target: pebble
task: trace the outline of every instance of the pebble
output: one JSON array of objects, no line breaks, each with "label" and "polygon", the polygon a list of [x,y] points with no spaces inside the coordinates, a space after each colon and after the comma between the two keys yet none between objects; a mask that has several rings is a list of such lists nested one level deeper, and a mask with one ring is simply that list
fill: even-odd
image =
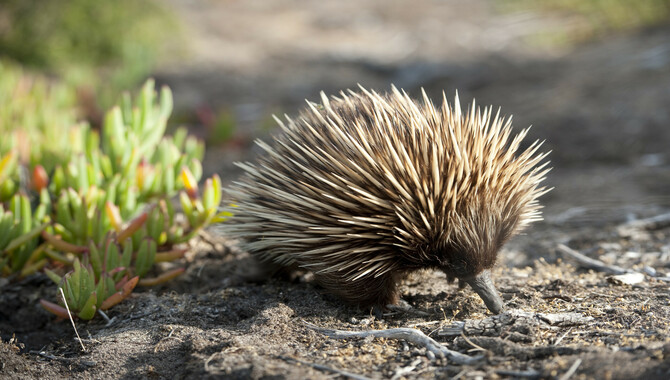
[{"label": "pebble", "polygon": [[640,283],[645,280],[645,276],[643,273],[635,272],[633,273],[628,273],[619,275],[611,276],[607,278],[608,282],[612,283],[616,285],[632,285]]}]

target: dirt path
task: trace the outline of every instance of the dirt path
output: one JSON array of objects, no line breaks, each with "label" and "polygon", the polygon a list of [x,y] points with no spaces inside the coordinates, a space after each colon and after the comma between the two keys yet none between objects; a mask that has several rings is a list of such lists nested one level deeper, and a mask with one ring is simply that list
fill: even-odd
[{"label": "dirt path", "polygon": [[[164,288],[142,290],[110,312],[111,325],[99,319],[77,325],[88,351],[82,353],[69,324],[56,322],[35,303],[41,297],[53,298],[48,280],[36,276],[17,284],[0,283],[0,333],[4,343],[0,345],[0,378],[330,378],[334,373],[305,364],[309,363],[373,378],[560,378],[575,369],[571,378],[662,379],[670,378],[670,283],[661,278],[670,276],[670,223],[656,223],[632,231],[627,222],[670,213],[670,27],[605,38],[570,51],[534,47],[524,38],[540,30],[565,27],[566,19],[539,19],[531,14],[496,15],[487,1],[415,2],[408,8],[403,2],[369,1],[365,8],[358,2],[238,1],[198,2],[171,0],[193,35],[191,58],[169,65],[157,77],[172,87],[179,108],[186,110],[205,105],[231,108],[243,133],[253,136],[265,134],[259,127],[271,112],[294,114],[304,98],[315,99],[321,89],[331,92],[361,84],[384,91],[393,82],[416,95],[422,86],[434,98],[459,91],[462,100],[476,97],[479,104],[502,106],[505,113],[513,115],[517,129],[533,123],[532,138],[547,139],[554,168],[547,181],[556,188],[543,199],[546,219],[506,245],[494,277],[510,312],[494,319],[471,290],[459,291],[438,273],[418,273],[403,283],[401,294],[413,309],[391,313],[378,320],[325,294],[305,275],[292,279],[274,279],[262,284],[229,284],[230,274],[248,265],[248,259],[216,236],[195,246],[185,275]],[[467,366],[438,358],[432,361],[425,348],[391,339],[335,340],[309,328],[306,322],[320,327],[347,330],[415,327],[457,352],[483,358]],[[638,285],[619,285],[605,273],[586,270],[556,251],[561,243],[608,264],[644,271],[645,266],[657,270],[659,279],[646,275]],[[232,159],[247,159],[256,152],[252,147],[210,149],[205,168],[235,178]],[[573,319],[557,320],[551,315],[571,313]]]}]

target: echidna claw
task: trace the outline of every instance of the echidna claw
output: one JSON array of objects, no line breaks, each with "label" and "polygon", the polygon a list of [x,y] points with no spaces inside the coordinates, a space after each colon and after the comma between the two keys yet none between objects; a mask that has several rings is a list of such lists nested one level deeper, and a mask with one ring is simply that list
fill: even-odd
[{"label": "echidna claw", "polygon": [[460,278],[458,282],[458,286],[459,290],[461,290],[465,288],[468,283],[465,281],[461,279]]}]

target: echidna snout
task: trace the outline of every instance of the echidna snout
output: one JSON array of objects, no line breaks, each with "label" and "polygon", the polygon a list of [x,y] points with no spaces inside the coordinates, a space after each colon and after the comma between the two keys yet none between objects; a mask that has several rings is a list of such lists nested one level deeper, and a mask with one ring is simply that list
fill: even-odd
[{"label": "echidna snout", "polygon": [[489,310],[495,314],[499,314],[504,308],[503,302],[495,287],[490,275],[490,270],[487,269],[476,275],[477,276],[461,279],[472,287],[475,292],[480,296]]},{"label": "echidna snout", "polygon": [[443,270],[449,279],[457,278],[474,288],[491,312],[499,313],[504,305],[489,276],[500,248],[510,237],[541,217],[538,197],[549,190],[539,186],[548,171],[545,153],[537,153],[541,143],[537,141],[518,153],[526,129],[512,137],[511,120],[500,117],[491,107],[481,110],[473,105],[463,112],[457,96],[453,107],[445,100],[438,108],[424,95],[421,104],[394,87],[392,93],[382,95],[362,89],[359,93],[351,91],[329,99],[322,93],[321,104],[310,103],[299,116],[284,123],[277,119],[283,131],[271,144],[256,142],[266,153],[255,163],[239,163],[245,175],[227,190],[234,216],[222,225],[223,233],[238,240],[243,248],[271,265],[304,268],[313,271],[316,281],[327,290],[349,302],[365,306],[385,307],[398,301],[398,283],[410,272],[423,269]]}]

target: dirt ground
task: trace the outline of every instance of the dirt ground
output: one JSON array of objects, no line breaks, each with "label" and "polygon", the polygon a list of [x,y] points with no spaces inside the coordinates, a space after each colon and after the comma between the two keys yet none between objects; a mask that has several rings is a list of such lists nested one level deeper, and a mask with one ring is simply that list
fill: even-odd
[{"label": "dirt ground", "polygon": [[[235,115],[240,143],[208,148],[205,172],[218,172],[229,182],[238,175],[231,161],[251,159],[257,151],[248,141],[267,132],[264,128],[271,112],[295,114],[304,98],[315,99],[321,89],[331,92],[362,85],[384,91],[393,83],[416,95],[422,86],[434,100],[457,89],[463,101],[476,97],[478,104],[501,106],[505,114],[513,114],[516,129],[532,125],[531,138],[546,139],[554,168],[547,181],[555,189],[542,198],[545,218],[505,246],[493,276],[508,310],[494,318],[473,291],[448,284],[442,273],[415,273],[401,285],[402,298],[412,307],[376,318],[367,311],[344,305],[312,283],[309,273],[257,283],[232,283],[233,274],[249,268],[251,259],[213,229],[197,242],[186,259],[187,273],[164,287],[142,289],[109,312],[110,324],[100,318],[76,324],[87,351],[82,351],[69,322],[58,322],[38,305],[39,298],[55,299],[54,289],[47,277],[36,275],[14,284],[0,278],[0,377],[10,379],[105,378],[373,378],[410,379],[427,378],[670,379],[670,44],[670,26],[610,35],[575,47],[534,45],[528,37],[542,31],[574,27],[572,19],[528,13],[498,14],[488,1],[420,1],[409,3],[368,0],[364,8],[359,2],[238,1],[200,2],[171,0],[193,42],[190,56],[167,65],[156,77],[173,88],[179,114],[202,106],[229,110]],[[454,351],[480,358],[468,364],[432,355],[425,347],[397,339],[370,338],[337,340],[311,327],[354,331],[414,327]],[[610,273],[588,269],[558,249],[561,244],[606,263],[645,274],[633,285],[620,284]]]}]

